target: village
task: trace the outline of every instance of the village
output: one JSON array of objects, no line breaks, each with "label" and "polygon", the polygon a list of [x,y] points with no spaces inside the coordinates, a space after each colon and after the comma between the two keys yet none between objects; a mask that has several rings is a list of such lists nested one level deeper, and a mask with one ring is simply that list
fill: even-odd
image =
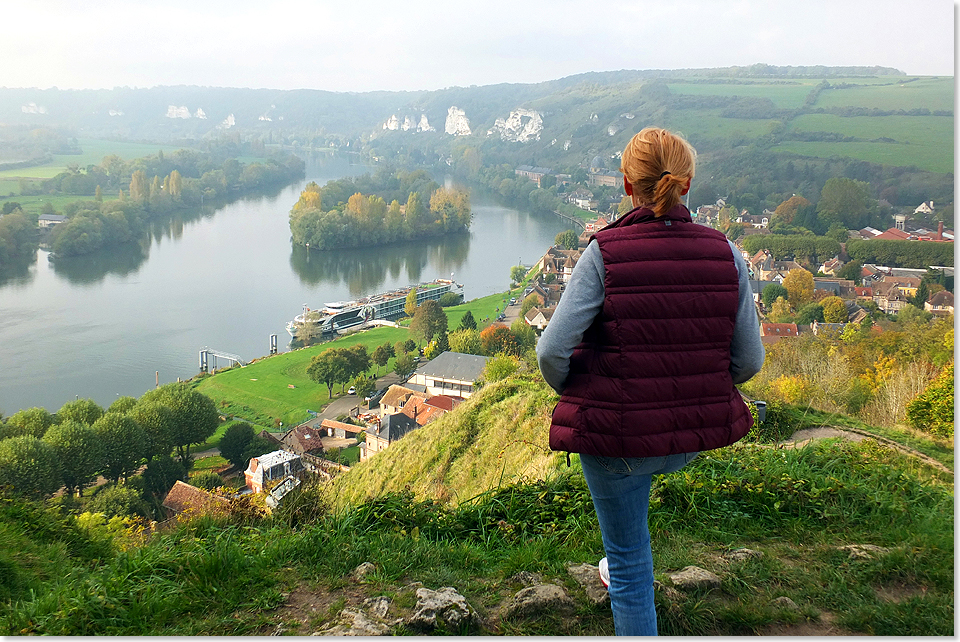
[{"label": "village", "polygon": [[[471,396],[489,358],[447,351],[420,365],[408,379],[394,381],[360,403],[348,397],[336,407],[346,409],[351,423],[327,416],[317,416],[282,433],[262,433],[277,446],[274,451],[250,459],[242,475],[245,484],[239,494],[264,494],[265,505],[275,508],[289,492],[301,484],[305,472],[328,480],[349,467],[327,457],[346,448],[359,448],[359,461],[365,462],[419,428],[445,415]],[[746,237],[771,233],[768,226],[774,212],[765,209],[761,215],[752,215],[744,208],[735,219],[744,231],[734,242],[747,266],[764,346],[808,334],[841,333],[848,324],[860,324],[874,309],[893,316],[901,311],[917,293],[926,270],[863,264],[858,281],[836,276],[850,260],[841,244],[841,252],[815,268],[813,302],[838,296],[845,307],[838,320],[779,323],[771,320],[762,294],[769,285],[781,285],[792,271],[810,271],[791,256],[779,257],[766,249],[751,254],[743,248]],[[622,210],[620,197],[610,197],[601,204],[588,189],[580,188],[565,194],[565,201],[599,215],[583,224],[576,250],[553,245],[527,270],[532,275],[519,300],[513,299],[496,320],[504,324],[521,317],[539,335],[548,325],[570,277],[592,234],[617,219]],[[900,213],[894,217],[895,226],[883,231],[868,227],[848,232],[850,238],[926,242],[954,242],[954,231],[939,224],[936,231],[910,225],[911,217]],[[188,511],[227,510],[227,498],[178,480],[163,502],[169,518]],[[586,176],[589,185],[618,187],[622,181],[621,173],[604,169],[601,159],[594,159]],[[943,288],[924,301],[924,311],[943,318],[954,313],[953,293]],[[517,166],[515,174],[540,185],[548,175],[557,184],[570,184],[572,176],[552,173],[547,167]],[[690,212],[695,223],[717,228],[721,210],[728,206],[723,198]],[[913,213],[919,217],[932,212],[935,204],[924,201]],[[928,266],[952,278],[954,267]],[[520,301],[532,301],[521,314]]]}]

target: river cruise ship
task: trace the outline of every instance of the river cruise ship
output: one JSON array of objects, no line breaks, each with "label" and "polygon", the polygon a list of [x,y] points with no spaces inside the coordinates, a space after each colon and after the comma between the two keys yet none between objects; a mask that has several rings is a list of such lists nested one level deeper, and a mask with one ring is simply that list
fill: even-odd
[{"label": "river cruise ship", "polygon": [[417,306],[428,300],[439,300],[442,295],[450,292],[463,297],[463,285],[447,279],[438,279],[431,282],[419,284],[361,298],[354,301],[325,303],[323,308],[311,309],[305,304],[302,313],[286,324],[286,328],[291,337],[296,337],[305,324],[317,324],[321,334],[341,333],[349,329],[367,322],[378,320],[392,321],[405,316],[404,310],[406,298],[411,290],[417,288]]}]

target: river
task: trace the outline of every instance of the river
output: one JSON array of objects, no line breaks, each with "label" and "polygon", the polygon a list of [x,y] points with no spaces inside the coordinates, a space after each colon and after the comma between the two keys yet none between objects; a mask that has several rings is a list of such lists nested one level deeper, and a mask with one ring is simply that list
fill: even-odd
[{"label": "river", "polygon": [[452,278],[463,284],[467,301],[508,289],[510,267],[520,262],[528,265],[539,259],[566,225],[555,216],[530,214],[474,198],[471,233],[428,242],[326,252],[309,251],[291,245],[287,214],[307,181],[324,182],[369,171],[337,157],[308,158],[304,181],[267,196],[253,197],[158,223],[142,243],[69,260],[48,261],[48,253],[40,249],[36,263],[0,281],[0,410],[6,417],[20,409],[39,406],[53,412],[69,400],[88,397],[105,407],[121,396],[138,397],[155,385],[158,371],[160,384],[197,375],[201,348],[232,353],[249,360],[269,353],[269,335],[277,334],[281,353],[289,348],[285,324],[307,304],[311,307],[438,278]]}]

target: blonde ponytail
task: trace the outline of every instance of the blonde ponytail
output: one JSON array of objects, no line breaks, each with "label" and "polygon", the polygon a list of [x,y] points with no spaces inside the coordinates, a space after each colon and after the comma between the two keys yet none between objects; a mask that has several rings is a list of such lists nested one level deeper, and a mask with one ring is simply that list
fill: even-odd
[{"label": "blonde ponytail", "polygon": [[678,135],[661,128],[645,128],[633,137],[622,154],[621,169],[625,180],[632,185],[634,194],[639,198],[640,202],[651,206],[657,217],[662,216],[671,209],[682,202],[681,197],[695,171],[696,151],[688,142]]}]

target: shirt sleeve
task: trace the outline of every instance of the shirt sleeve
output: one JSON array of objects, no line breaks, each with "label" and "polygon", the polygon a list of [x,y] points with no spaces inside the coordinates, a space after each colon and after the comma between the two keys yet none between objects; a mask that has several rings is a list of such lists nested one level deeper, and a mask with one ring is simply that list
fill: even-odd
[{"label": "shirt sleeve", "polygon": [[569,371],[569,363],[575,348],[581,341],[584,333],[591,325],[602,307],[605,293],[604,284],[605,270],[598,244],[594,239],[587,247],[577,262],[555,311],[537,344],[536,349],[539,367],[546,382],[557,392],[561,393]]},{"label": "shirt sleeve", "polygon": [[747,268],[741,253],[732,242],[728,241],[737,267],[739,279],[739,300],[733,336],[731,340],[731,358],[730,373],[735,384],[743,383],[759,372],[764,363],[765,353],[760,336],[758,320]]}]

